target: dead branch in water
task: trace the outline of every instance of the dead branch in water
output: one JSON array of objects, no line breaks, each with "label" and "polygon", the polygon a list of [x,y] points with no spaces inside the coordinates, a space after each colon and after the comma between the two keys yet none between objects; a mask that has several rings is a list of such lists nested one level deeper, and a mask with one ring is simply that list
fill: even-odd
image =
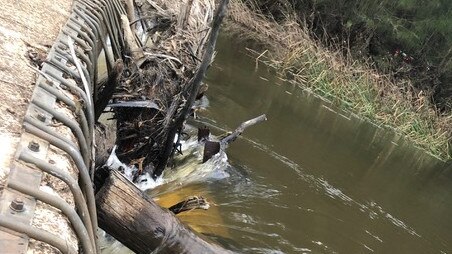
[{"label": "dead branch in water", "polygon": [[222,145],[226,145],[234,141],[235,141],[236,138],[242,134],[245,129],[251,126],[261,122],[267,120],[266,115],[264,114],[257,117],[244,122],[240,124],[238,128],[233,132],[221,140]]},{"label": "dead branch in water", "polygon": [[[138,159],[142,159],[143,174],[149,173],[155,177],[159,176],[165,168],[169,158],[174,152],[174,136],[181,131],[183,124],[189,114],[201,87],[209,87],[201,82],[206,71],[212,60],[217,36],[225,13],[228,0],[222,0],[213,16],[214,1],[208,0],[167,1],[156,0],[143,2],[137,7],[144,17],[135,17],[142,22],[137,22],[131,27],[147,31],[144,36],[140,35],[144,40],[140,42],[135,30],[130,28],[129,20],[126,15],[122,15],[121,22],[125,38],[125,48],[123,53],[124,67],[123,74],[113,96],[113,105],[122,105],[112,108],[117,122],[117,155],[120,160],[127,164]],[[145,102],[152,102],[153,107],[137,107]],[[132,13],[130,6],[134,1],[128,0],[128,11]]]},{"label": "dead branch in water", "polygon": [[[139,6],[134,7],[141,16],[135,18],[141,22],[137,22],[131,27],[144,31],[143,35],[137,36],[135,29],[130,29],[129,20],[124,14],[121,23],[124,33],[126,46],[123,53],[124,69],[121,79],[112,97],[113,101],[112,105],[120,105],[112,108],[117,122],[117,154],[119,159],[127,164],[142,158],[143,173],[155,173],[154,169],[156,165],[166,165],[166,157],[172,152],[166,153],[167,143],[172,148],[171,142],[174,138],[172,131],[176,125],[174,120],[191,100],[189,98],[194,77],[201,64],[198,59],[202,59],[206,52],[205,40],[211,33],[210,27],[213,17],[214,1],[210,0],[169,1],[155,0],[153,1],[142,1]],[[178,17],[182,17],[183,29],[178,29]],[[128,0],[129,15],[133,12],[130,7],[134,1]],[[152,107],[140,107],[148,102],[152,103]],[[143,41],[136,40],[139,36]]]},{"label": "dead branch in water", "polygon": [[196,209],[201,209],[206,210],[208,209],[210,205],[204,197],[192,196],[168,208],[169,210],[175,214],[178,214],[186,211],[190,211]]},{"label": "dead branch in water", "polygon": [[[264,114],[244,122],[240,124],[238,128],[234,131],[225,137],[218,141],[220,142],[207,140],[204,145],[203,163],[208,160],[216,154],[219,153],[221,149],[225,150],[229,144],[236,140],[236,138],[242,134],[246,128],[261,122],[267,120],[266,115]],[[206,133],[208,138],[209,129],[201,128],[198,131],[198,141],[203,138],[206,138]],[[200,133],[204,131],[204,134]]]},{"label": "dead branch in water", "polygon": [[120,81],[120,80],[124,67],[123,61],[119,58],[115,63],[107,79],[104,84],[99,84],[100,91],[95,102],[95,121],[97,121],[99,117],[108,104],[108,103]]},{"label": "dead branch in water", "polygon": [[144,60],[144,58],[143,60],[144,55],[143,51],[136,41],[136,37],[134,33],[132,31],[130,27],[130,25],[129,18],[125,15],[121,15],[121,24],[123,31],[124,36],[125,44],[124,54],[130,58],[137,63],[139,67]]}]

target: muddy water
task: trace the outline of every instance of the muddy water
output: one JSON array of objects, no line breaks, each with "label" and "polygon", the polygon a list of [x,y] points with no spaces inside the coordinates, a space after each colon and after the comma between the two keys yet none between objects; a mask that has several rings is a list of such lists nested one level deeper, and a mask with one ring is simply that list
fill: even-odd
[{"label": "muddy water", "polygon": [[392,132],[379,128],[348,113],[339,111],[331,105],[294,86],[283,82],[272,72],[261,66],[256,70],[255,61],[247,56],[244,45],[231,43],[232,39],[222,36],[217,47],[219,52],[206,80],[209,85],[210,107],[200,114],[201,120],[210,125],[216,134],[221,134],[223,130],[232,130],[241,122],[263,113],[267,114],[269,120],[247,130],[242,138],[233,143],[227,152],[231,166],[226,169],[230,177],[203,182],[199,188],[214,200],[221,217],[216,223],[199,220],[193,223],[208,227],[226,230],[227,234],[207,233],[229,248],[248,253],[452,253],[452,167],[426,154]]}]

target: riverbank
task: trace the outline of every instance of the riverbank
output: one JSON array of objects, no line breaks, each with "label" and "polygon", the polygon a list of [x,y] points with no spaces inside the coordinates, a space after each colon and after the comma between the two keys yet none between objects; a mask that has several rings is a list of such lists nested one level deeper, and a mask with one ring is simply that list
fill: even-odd
[{"label": "riverbank", "polygon": [[379,73],[367,65],[343,56],[341,52],[328,50],[323,47],[311,37],[305,28],[299,26],[294,16],[288,15],[284,22],[277,23],[265,17],[256,9],[250,9],[242,1],[231,1],[229,13],[229,21],[226,30],[234,34],[240,34],[240,38],[256,41],[262,45],[260,52],[251,52],[256,58],[256,62],[262,62],[274,68],[281,79],[292,83],[304,89],[310,90],[343,109],[351,111],[381,126],[392,128],[397,132],[404,135],[416,145],[424,149],[431,154],[443,160],[448,160],[452,158],[452,152],[450,141],[452,137],[452,116],[440,113],[429,101],[428,96],[425,92],[414,88],[408,80],[393,81],[389,76]]}]

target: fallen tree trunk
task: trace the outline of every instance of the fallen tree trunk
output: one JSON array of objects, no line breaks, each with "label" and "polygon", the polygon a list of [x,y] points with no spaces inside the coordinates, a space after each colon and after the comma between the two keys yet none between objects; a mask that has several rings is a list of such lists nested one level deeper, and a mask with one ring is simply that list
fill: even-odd
[{"label": "fallen tree trunk", "polygon": [[148,196],[142,192],[121,174],[117,171],[113,170],[103,186],[96,195],[96,201],[98,214],[99,226],[126,246],[136,253],[150,253],[154,251],[158,251],[158,253],[232,253],[217,245],[204,240],[187,227],[170,211],[159,206]]}]

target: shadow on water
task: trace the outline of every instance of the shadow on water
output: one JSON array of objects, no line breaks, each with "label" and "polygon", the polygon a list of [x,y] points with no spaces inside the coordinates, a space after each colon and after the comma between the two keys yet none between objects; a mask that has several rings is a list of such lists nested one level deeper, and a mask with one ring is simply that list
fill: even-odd
[{"label": "shadow on water", "polygon": [[229,178],[207,184],[220,208],[224,221],[224,227],[228,228],[232,239],[231,245],[247,253],[300,253],[305,252],[338,253],[439,253],[452,251],[452,218],[452,176],[451,167],[414,147],[406,140],[390,130],[378,127],[349,113],[342,111],[295,86],[281,82],[272,71],[261,66],[256,70],[254,60],[246,56],[245,47],[223,35],[217,45],[219,53],[205,81],[209,84],[210,108],[201,114],[201,120],[215,127],[212,131],[232,130],[241,122],[263,113],[267,114],[269,120],[246,131],[243,138],[235,142],[228,151],[229,160],[233,167]]}]

